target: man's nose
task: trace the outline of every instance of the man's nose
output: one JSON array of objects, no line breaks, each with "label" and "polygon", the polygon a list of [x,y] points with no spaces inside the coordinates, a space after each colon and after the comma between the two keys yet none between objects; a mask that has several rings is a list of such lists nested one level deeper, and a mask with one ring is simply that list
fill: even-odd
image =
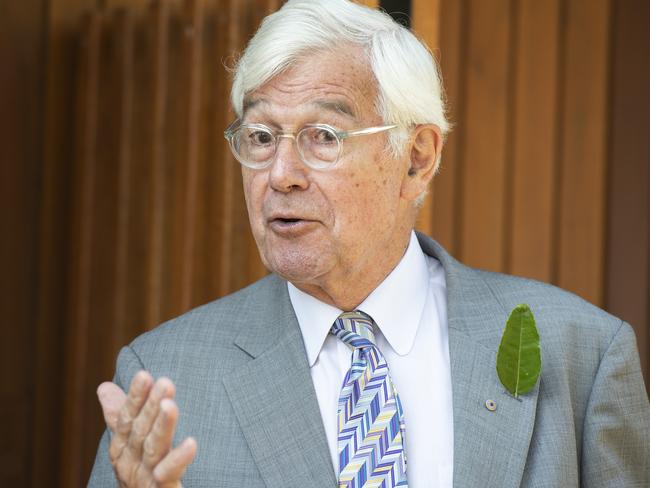
[{"label": "man's nose", "polygon": [[284,136],[279,138],[274,160],[271,166],[269,177],[270,185],[274,190],[286,193],[296,189],[303,190],[307,188],[309,184],[307,176],[308,167],[302,162],[298,151],[296,138]]}]

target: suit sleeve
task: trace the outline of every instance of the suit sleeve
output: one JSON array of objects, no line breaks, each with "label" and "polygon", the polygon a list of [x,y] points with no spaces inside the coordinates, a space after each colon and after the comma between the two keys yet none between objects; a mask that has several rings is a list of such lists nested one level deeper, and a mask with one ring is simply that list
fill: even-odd
[{"label": "suit sleeve", "polygon": [[[90,488],[109,488],[118,487],[119,485],[110,462],[108,451],[111,433],[107,428],[101,438],[90,478],[87,486]],[[113,382],[126,391],[127,391],[133,377],[139,370],[146,369],[130,345],[122,348],[118,356],[116,368],[116,372]]]},{"label": "suit sleeve", "polygon": [[581,485],[585,487],[650,487],[650,407],[641,371],[634,333],[628,324],[622,323],[602,358],[591,391],[584,422],[581,459],[582,475]]}]

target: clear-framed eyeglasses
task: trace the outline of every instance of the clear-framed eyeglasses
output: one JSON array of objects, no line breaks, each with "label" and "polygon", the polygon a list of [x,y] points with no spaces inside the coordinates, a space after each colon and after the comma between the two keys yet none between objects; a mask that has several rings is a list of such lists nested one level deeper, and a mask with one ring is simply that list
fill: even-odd
[{"label": "clear-framed eyeglasses", "polygon": [[272,164],[281,138],[289,138],[294,140],[300,157],[304,164],[313,169],[324,170],[334,167],[341,156],[343,141],[348,138],[379,133],[398,127],[395,125],[388,125],[372,127],[348,131],[340,131],[326,124],[310,124],[306,125],[296,132],[291,132],[274,130],[262,124],[243,124],[236,120],[225,130],[224,135],[228,141],[234,156],[244,166],[254,169],[264,169]]}]

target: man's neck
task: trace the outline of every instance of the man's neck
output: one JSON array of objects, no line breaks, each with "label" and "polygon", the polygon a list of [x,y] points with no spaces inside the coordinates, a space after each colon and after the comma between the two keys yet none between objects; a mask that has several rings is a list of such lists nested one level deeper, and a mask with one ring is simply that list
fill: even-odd
[{"label": "man's neck", "polygon": [[319,284],[292,282],[295,287],[325,303],[344,311],[352,311],[368,297],[396,267],[403,257],[409,245],[411,230],[401,241],[399,246],[393,246],[394,250],[387,249],[381,256],[374,256],[368,259],[355,269],[349,269],[341,276],[332,276],[324,277]]}]

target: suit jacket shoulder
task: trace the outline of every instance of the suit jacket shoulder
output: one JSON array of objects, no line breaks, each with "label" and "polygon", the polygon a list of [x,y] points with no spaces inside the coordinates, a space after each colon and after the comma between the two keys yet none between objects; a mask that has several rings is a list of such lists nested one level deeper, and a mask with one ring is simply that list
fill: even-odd
[{"label": "suit jacket shoulder", "polygon": [[[434,241],[419,234],[420,243],[424,251],[442,261],[447,281],[447,306],[454,409],[454,486],[535,486],[539,487],[574,486],[603,487],[607,486],[644,487],[650,485],[650,411],[643,381],[634,334],[629,325],[569,292],[537,281],[473,269],[459,263]],[[540,379],[533,390],[515,399],[505,391],[496,374],[496,355],[505,323],[512,308],[521,303],[528,303],[535,317],[540,336],[542,363]],[[486,399],[495,400],[498,407],[493,413],[484,407]]]}]

